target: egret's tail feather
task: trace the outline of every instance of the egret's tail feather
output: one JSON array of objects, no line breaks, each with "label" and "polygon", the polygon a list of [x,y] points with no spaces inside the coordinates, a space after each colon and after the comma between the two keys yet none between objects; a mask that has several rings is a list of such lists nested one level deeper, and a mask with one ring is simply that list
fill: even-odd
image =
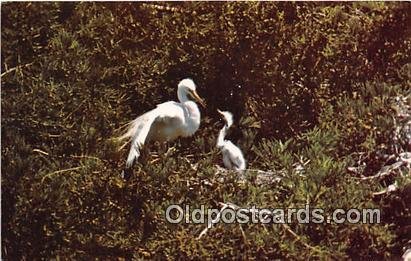
[{"label": "egret's tail feather", "polygon": [[127,146],[130,141],[129,139],[128,141],[127,141],[120,146],[118,150],[119,151],[121,151],[123,148]]},{"label": "egret's tail feather", "polygon": [[130,121],[122,125],[113,131],[116,132],[114,133],[121,132],[131,124],[132,124],[134,120],[132,121]]},{"label": "egret's tail feather", "polygon": [[126,139],[126,142],[121,145],[119,149],[119,151],[123,149],[132,139],[137,132],[144,126],[143,116],[145,116],[146,115],[141,115],[141,116],[133,120],[126,124],[122,127],[121,128],[127,127],[126,131],[121,135],[120,136],[115,138],[116,140],[120,142]]},{"label": "egret's tail feather", "polygon": [[127,169],[132,167],[135,160],[136,159],[140,156],[140,153],[138,149],[134,148],[134,146],[132,146],[128,155],[126,163],[126,167]]},{"label": "egret's tail feather", "polygon": [[139,124],[138,118],[136,118],[136,119],[128,123],[126,126],[128,126],[128,127],[124,133],[121,136],[117,137],[117,140],[121,141],[125,139],[129,139],[132,138],[135,132],[138,128]]}]

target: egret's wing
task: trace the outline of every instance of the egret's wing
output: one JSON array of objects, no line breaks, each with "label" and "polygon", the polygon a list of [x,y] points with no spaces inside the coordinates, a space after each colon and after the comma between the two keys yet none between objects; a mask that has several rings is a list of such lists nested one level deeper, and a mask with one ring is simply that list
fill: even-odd
[{"label": "egret's wing", "polygon": [[156,115],[155,110],[153,110],[139,117],[139,121],[137,122],[136,127],[134,130],[134,135],[132,139],[130,150],[127,159],[126,164],[126,168],[130,168],[133,164],[136,159],[140,156],[140,150],[142,146],[143,146],[151,127],[157,116]]},{"label": "egret's wing", "polygon": [[224,149],[226,154],[229,155],[230,162],[230,166],[237,170],[245,169],[246,167],[246,165],[244,157],[242,152],[240,148],[235,145],[230,141],[225,141],[224,145]]},{"label": "egret's wing", "polygon": [[182,128],[184,127],[186,119],[186,113],[184,107],[180,103],[172,102],[167,102],[159,105],[156,109],[157,115],[158,115],[155,121],[154,126],[153,132],[149,132],[149,137],[159,141],[166,141],[173,140],[178,137],[182,135]]},{"label": "egret's wing", "polygon": [[173,101],[168,101],[170,102],[165,102],[158,105],[157,106],[156,110],[161,120],[166,120],[176,118],[184,118],[184,112],[183,108],[181,104]]},{"label": "egret's wing", "polygon": [[244,158],[242,154],[241,152],[239,155],[238,154],[234,161],[235,163],[234,162],[235,167],[239,170],[242,170],[246,168],[246,163]]},{"label": "egret's wing", "polygon": [[133,135],[132,142],[126,163],[126,167],[128,168],[132,166],[134,161],[140,156],[140,150],[142,146],[143,146],[152,127],[155,122],[171,122],[177,118],[181,118],[182,111],[181,107],[178,103],[170,101],[158,105],[157,108],[150,111],[144,114],[137,118],[133,124]]},{"label": "egret's wing", "polygon": [[237,146],[233,144],[232,143],[233,149],[233,165],[234,165],[236,169],[241,170],[246,168],[246,165],[244,157],[242,152],[240,148]]},{"label": "egret's wing", "polygon": [[150,116],[155,112],[157,113],[159,117],[163,118],[164,120],[168,117],[174,117],[176,113],[176,108],[182,107],[178,103],[171,101],[157,105],[157,108],[143,114],[121,127],[119,128],[122,129],[127,128],[125,132],[120,136],[115,138],[119,141],[128,140],[118,149],[120,150],[124,148],[133,138],[135,135],[142,127],[141,125],[148,121]]}]

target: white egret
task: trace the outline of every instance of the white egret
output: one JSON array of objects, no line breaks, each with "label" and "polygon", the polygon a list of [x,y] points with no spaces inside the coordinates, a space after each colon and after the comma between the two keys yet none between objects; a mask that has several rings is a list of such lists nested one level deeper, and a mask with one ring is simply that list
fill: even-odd
[{"label": "white egret", "polygon": [[227,169],[231,169],[239,171],[245,170],[246,164],[242,151],[235,145],[230,141],[225,139],[227,131],[233,123],[233,116],[230,112],[217,110],[223,117],[226,123],[222,129],[220,130],[219,135],[217,141],[217,147],[222,151],[223,159],[224,164]]},{"label": "white egret", "polygon": [[177,92],[179,102],[170,101],[159,104],[156,108],[143,114],[128,124],[128,130],[117,139],[121,140],[127,139],[127,142],[119,148],[121,149],[130,141],[132,142],[126,163],[126,168],[130,168],[140,155],[140,150],[147,141],[154,140],[162,142],[167,141],[171,141],[179,137],[183,137],[192,136],[198,129],[200,125],[200,111],[196,103],[188,98],[189,97],[197,101],[205,108],[204,102],[196,92],[196,86],[192,79],[187,78],[179,82]]}]

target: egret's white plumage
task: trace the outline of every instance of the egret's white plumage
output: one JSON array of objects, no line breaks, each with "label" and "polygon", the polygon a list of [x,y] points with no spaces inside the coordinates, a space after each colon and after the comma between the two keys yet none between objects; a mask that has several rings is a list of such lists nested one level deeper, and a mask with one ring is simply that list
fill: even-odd
[{"label": "egret's white plumage", "polygon": [[190,79],[183,79],[178,85],[177,93],[179,102],[170,101],[160,104],[154,109],[145,113],[129,123],[127,131],[123,135],[119,137],[119,140],[127,139],[127,142],[119,149],[122,149],[131,140],[131,145],[125,167],[130,168],[140,155],[140,150],[145,143],[151,140],[156,140],[161,142],[174,140],[179,137],[185,137],[193,135],[199,129],[201,115],[198,107],[195,102],[190,100],[188,96],[190,96],[204,106],[204,102],[199,96],[196,91],[196,84]]},{"label": "egret's white plumage", "polygon": [[227,131],[233,123],[233,116],[230,112],[226,111],[222,111],[218,110],[218,111],[223,117],[226,123],[220,131],[217,141],[217,147],[222,151],[223,159],[224,164],[227,169],[231,169],[239,171],[246,169],[246,163],[242,151],[235,145],[230,141],[225,139]]}]

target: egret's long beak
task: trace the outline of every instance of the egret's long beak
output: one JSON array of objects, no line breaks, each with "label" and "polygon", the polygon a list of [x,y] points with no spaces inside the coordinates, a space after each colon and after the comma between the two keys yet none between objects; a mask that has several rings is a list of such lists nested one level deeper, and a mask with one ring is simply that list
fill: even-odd
[{"label": "egret's long beak", "polygon": [[218,109],[217,108],[218,113],[221,113],[219,114],[224,115],[222,111]]},{"label": "egret's long beak", "polygon": [[194,99],[199,102],[202,106],[204,109],[206,106],[206,105],[203,99],[198,95],[196,91],[192,91],[191,93]]}]

